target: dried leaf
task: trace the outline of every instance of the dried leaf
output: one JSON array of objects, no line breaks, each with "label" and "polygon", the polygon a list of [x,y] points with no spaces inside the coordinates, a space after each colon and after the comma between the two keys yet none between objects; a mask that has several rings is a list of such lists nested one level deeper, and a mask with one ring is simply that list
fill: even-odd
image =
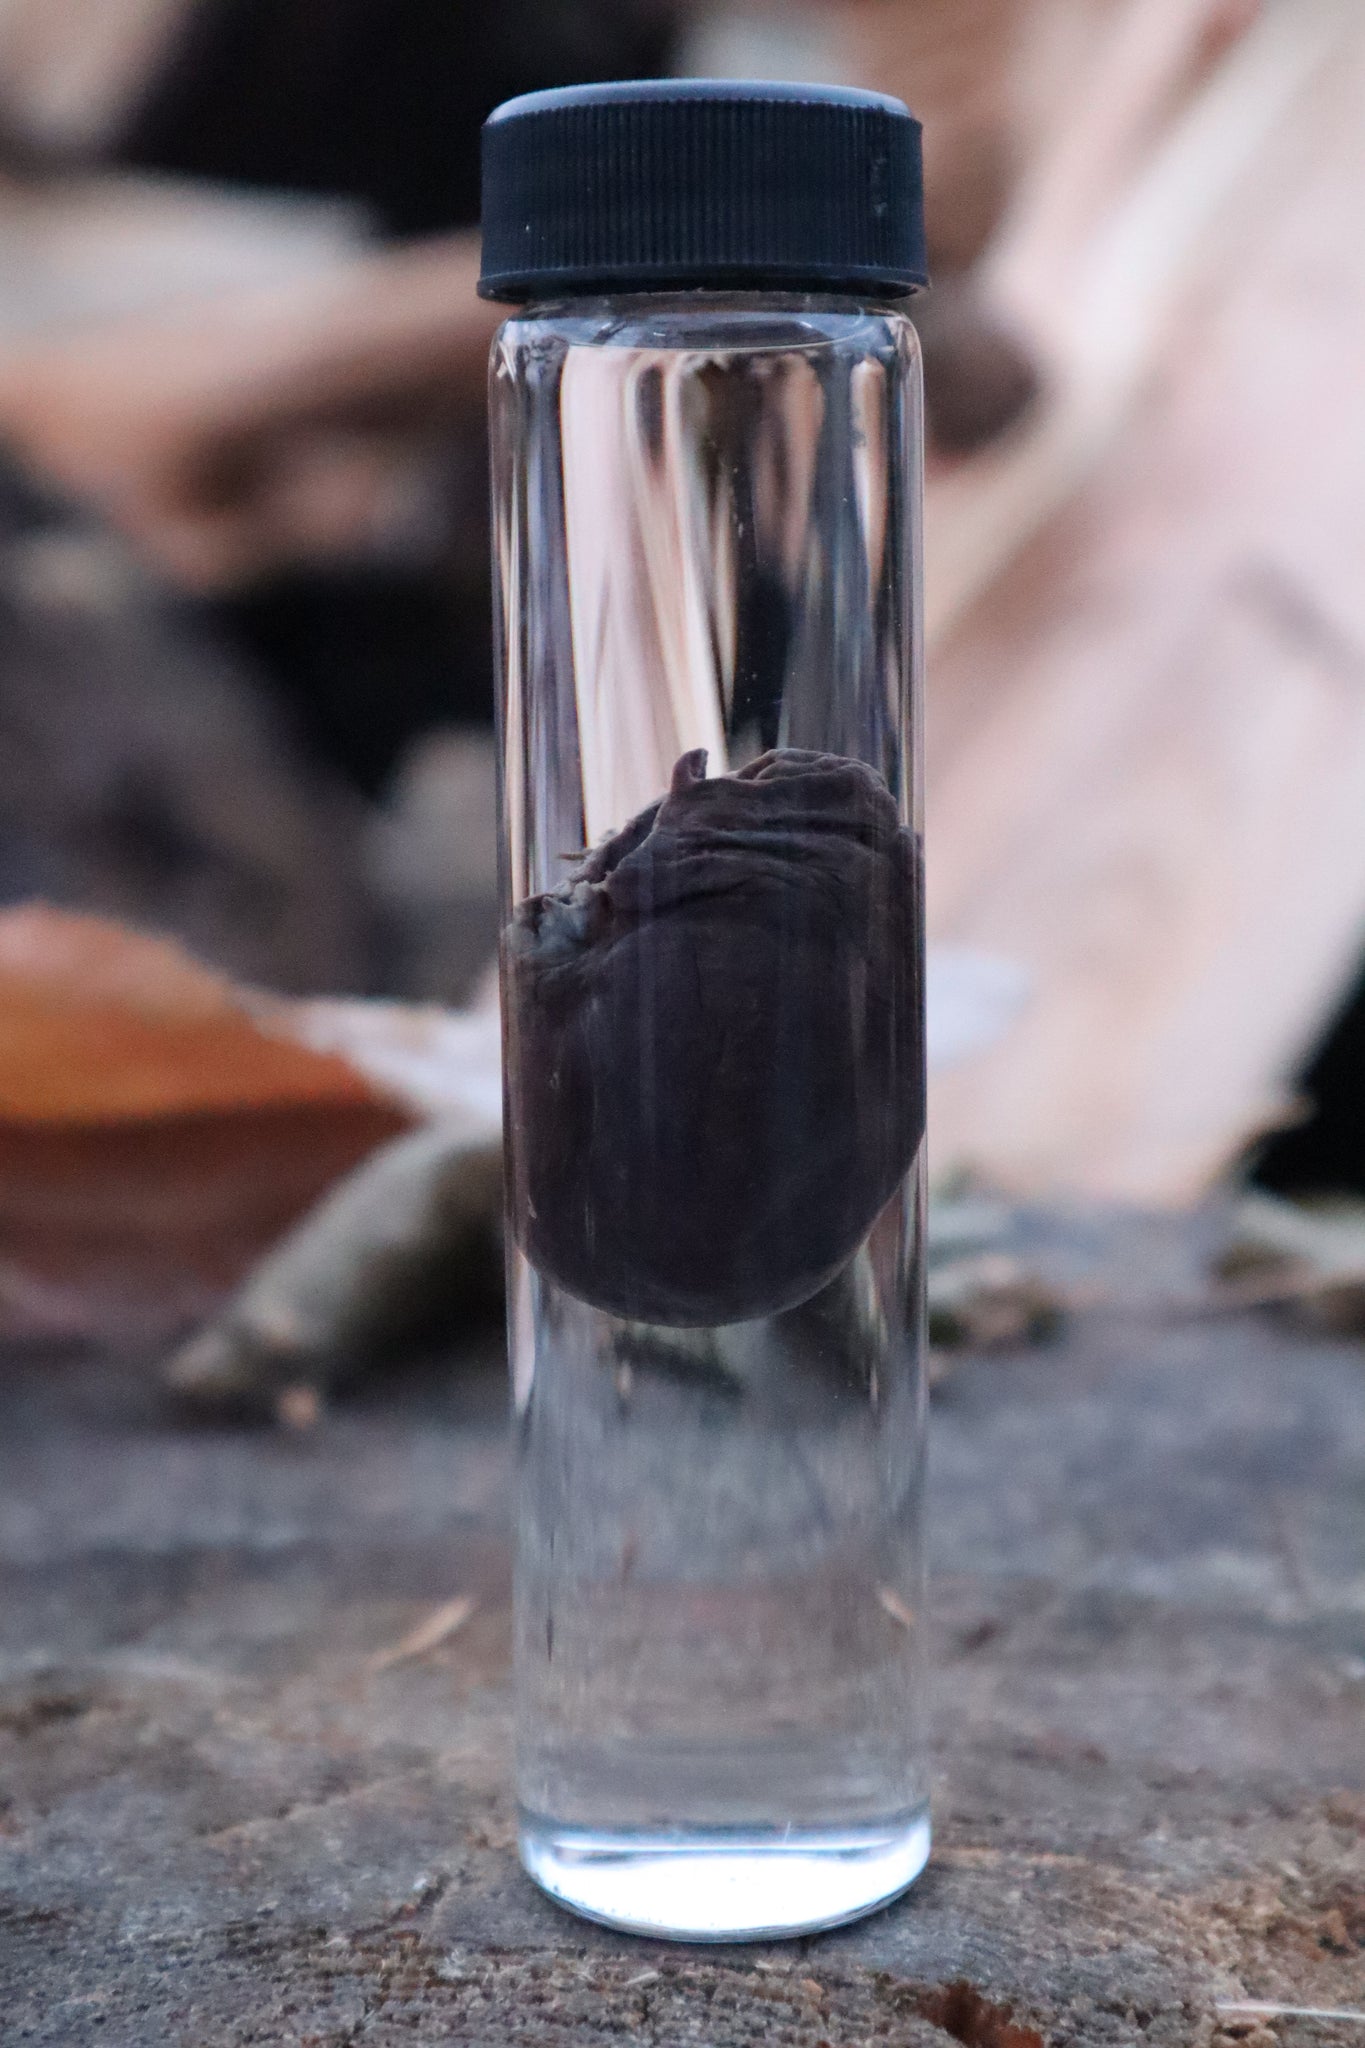
[{"label": "dried leaf", "polygon": [[411,1113],[338,1053],[301,1044],[286,1028],[292,1005],[272,1002],[265,1022],[251,999],[169,942],[96,918],[34,905],[0,913],[0,1236],[6,1263],[0,1278],[0,1335],[147,1340],[201,1318],[251,1264],[329,1185],[412,1122]]},{"label": "dried leaf", "polygon": [[33,904],[0,914],[0,1118],[6,1125],[82,1127],[318,1103],[371,1107],[382,1092],[336,1052],[314,1050],[280,1028],[289,1006],[272,1006],[276,1028],[266,1028],[228,981],[191,959],[174,943],[89,916]]},{"label": "dried leaf", "polygon": [[500,1131],[502,1112],[501,1031],[495,982],[467,1010],[453,1011],[435,1006],[371,1000],[310,1000],[296,1003],[258,1002],[252,1007],[270,1029],[283,1030],[308,1047],[338,1055],[379,1090],[426,1118],[452,1125],[463,1120],[472,1130]]}]

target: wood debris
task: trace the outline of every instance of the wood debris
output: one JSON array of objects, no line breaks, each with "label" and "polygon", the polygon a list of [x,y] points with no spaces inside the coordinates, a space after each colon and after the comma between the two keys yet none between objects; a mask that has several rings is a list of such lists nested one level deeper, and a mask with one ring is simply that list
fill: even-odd
[{"label": "wood debris", "polygon": [[500,1281],[501,1144],[497,1130],[441,1121],[388,1145],[351,1174],[264,1258],[222,1314],[180,1348],[166,1368],[167,1385],[182,1401],[199,1408],[276,1409],[283,1390],[310,1387],[320,1393],[357,1365],[411,1349],[426,1333],[442,1339],[466,1316],[472,1303],[491,1300]]},{"label": "wood debris", "polygon": [[1322,2007],[1273,2002],[1247,2001],[1233,2001],[1216,2003],[1214,2011],[1221,2020],[1260,2020],[1303,2019],[1315,2021],[1346,2023],[1365,2028],[1365,2010]]},{"label": "wood debris", "polygon": [[1054,160],[1025,177],[988,269],[1017,316],[1046,341],[1047,394],[1026,434],[936,479],[927,512],[930,661],[927,824],[931,936],[1019,962],[1034,993],[1001,1044],[935,1079],[929,1120],[935,1172],[964,1161],[1012,1192],[1181,1205],[1204,1198],[1274,1111],[1356,970],[1365,915],[1365,614],[1356,542],[1365,510],[1360,468],[1329,455],[1365,430],[1358,336],[1365,313],[1365,256],[1356,201],[1365,172],[1365,19],[1352,0],[1271,1],[1211,63],[1199,0],[1134,0],[1114,13],[1114,44],[1068,98],[1085,120],[1060,124]]},{"label": "wood debris", "polygon": [[469,1621],[479,1604],[473,1595],[460,1595],[438,1606],[395,1644],[371,1657],[368,1668],[372,1674],[381,1673],[407,1661],[414,1661],[429,1655],[443,1645]]},{"label": "wood debris", "polygon": [[1017,1245],[1019,1215],[1011,1205],[969,1181],[946,1181],[934,1192],[929,1205],[927,1289],[931,1387],[945,1380],[959,1355],[974,1350],[1007,1349],[1049,1342],[1060,1333],[1072,1303],[1066,1291]]},{"label": "wood debris", "polygon": [[275,1414],[282,1427],[297,1434],[306,1434],[319,1424],[322,1412],[321,1397],[317,1388],[306,1384],[294,1384],[283,1388],[275,1399]]},{"label": "wood debris", "polygon": [[893,1587],[881,1584],[877,1589],[877,1600],[885,1612],[900,1626],[909,1632],[917,1626],[914,1612]]},{"label": "wood debris", "polygon": [[1310,1329],[1334,1334],[1365,1336],[1365,1199],[1335,1198],[1295,1203],[1259,1193],[1245,1198],[1236,1208],[1224,1242],[1212,1265],[1230,1306],[1281,1308]]},{"label": "wood debris", "polygon": [[928,1284],[929,1336],[934,1349],[952,1351],[1008,1348],[1045,1342],[1056,1336],[1064,1319],[1067,1304],[1058,1289],[1018,1258],[1002,1253],[984,1253],[930,1268]]}]

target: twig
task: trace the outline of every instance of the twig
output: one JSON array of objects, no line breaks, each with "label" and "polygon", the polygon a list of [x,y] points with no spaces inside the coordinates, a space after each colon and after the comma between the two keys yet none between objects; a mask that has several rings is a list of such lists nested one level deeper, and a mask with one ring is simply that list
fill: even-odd
[{"label": "twig", "polygon": [[915,1628],[915,1613],[892,1587],[885,1585],[877,1587],[877,1600],[884,1610],[898,1625],[909,1631]]},{"label": "twig", "polygon": [[478,1604],[473,1596],[461,1595],[439,1606],[396,1644],[372,1657],[368,1667],[371,1673],[378,1673],[389,1669],[400,1663],[428,1655],[444,1643],[468,1622]]},{"label": "twig", "polygon": [[1244,2002],[1220,2003],[1214,2006],[1215,2015],[1224,2019],[1307,2019],[1351,2023],[1365,2027],[1365,2012],[1333,2008],[1316,2008],[1268,2002]]}]

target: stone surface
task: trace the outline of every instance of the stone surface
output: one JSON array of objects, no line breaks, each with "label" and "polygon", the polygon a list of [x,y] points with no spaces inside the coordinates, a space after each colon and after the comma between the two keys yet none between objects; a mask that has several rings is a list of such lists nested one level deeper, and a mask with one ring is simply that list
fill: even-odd
[{"label": "stone surface", "polygon": [[[1179,1293],[1187,1239],[1148,1228],[1116,1230],[1108,1278],[1056,1348],[962,1363],[936,1401],[931,1501],[938,1710],[937,1846],[929,1872],[906,1901],[853,1929],[788,1946],[692,1952],[613,1936],[577,1923],[541,1899],[516,1868],[508,1787],[507,1463],[497,1333],[472,1339],[458,1364],[359,1392],[306,1437],[181,1427],[136,1366],[89,1358],[10,1357],[0,1370],[0,2039],[54,2048],[464,2043],[564,2047],[630,2037],[661,2048],[862,2048],[991,2048],[1365,2044],[1365,2022],[1237,2014],[1247,2002],[1365,2012],[1365,1350],[1293,1338],[1270,1323],[1161,1309],[1160,1288]],[[463,1594],[478,1601],[467,1623],[429,1654],[376,1666],[429,1612]]]}]

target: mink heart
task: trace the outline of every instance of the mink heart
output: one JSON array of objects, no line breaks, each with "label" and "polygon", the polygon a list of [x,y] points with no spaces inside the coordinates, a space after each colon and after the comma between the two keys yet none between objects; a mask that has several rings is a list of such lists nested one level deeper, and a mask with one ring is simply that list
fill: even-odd
[{"label": "mink heart", "polygon": [[669,793],[583,859],[559,890],[523,901],[503,936],[503,969],[513,1231],[533,1264],[584,1301],[634,1321],[679,1327],[739,1321],[791,1308],[819,1291],[851,1258],[911,1164],[924,1130],[921,867],[918,846],[880,775],[855,759],[782,748],[732,774],[706,780],[703,751],[679,760]]}]

